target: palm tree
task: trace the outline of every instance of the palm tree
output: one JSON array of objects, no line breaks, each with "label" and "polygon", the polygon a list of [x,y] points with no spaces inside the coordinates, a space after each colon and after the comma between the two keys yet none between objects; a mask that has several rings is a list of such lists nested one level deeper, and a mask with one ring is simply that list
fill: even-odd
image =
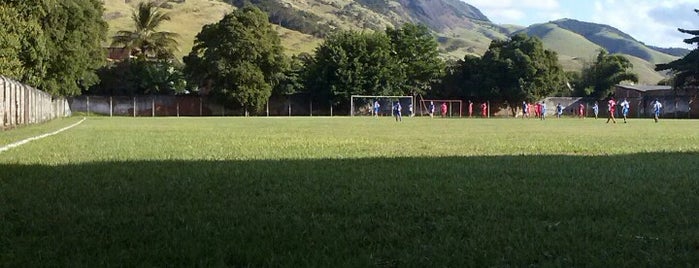
[{"label": "palm tree", "polygon": [[175,33],[164,31],[156,31],[162,22],[167,21],[171,19],[168,13],[162,12],[159,5],[153,2],[141,2],[132,14],[132,19],[135,24],[135,31],[129,31],[125,30],[119,31],[113,37],[112,46],[122,46],[130,51],[135,56],[146,59],[150,58],[163,59],[174,59],[174,52],[178,50],[178,43],[176,39],[179,35]]}]

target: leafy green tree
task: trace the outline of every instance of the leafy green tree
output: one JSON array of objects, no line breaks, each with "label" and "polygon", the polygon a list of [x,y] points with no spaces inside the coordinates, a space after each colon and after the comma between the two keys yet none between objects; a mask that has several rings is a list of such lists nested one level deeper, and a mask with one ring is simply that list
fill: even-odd
[{"label": "leafy green tree", "polygon": [[111,64],[100,69],[97,73],[100,78],[100,83],[91,87],[84,93],[88,93],[92,95],[128,95],[126,96],[149,94],[166,95],[181,94],[185,92],[187,88],[187,84],[183,74],[181,64],[165,61],[133,60],[135,61],[124,61]]},{"label": "leafy green tree", "polygon": [[22,50],[23,37],[30,35],[27,31],[30,27],[36,30],[40,27],[35,23],[31,27],[29,22],[23,19],[18,10],[10,6],[0,5],[0,44],[4,44],[0,48],[0,73],[4,76],[10,77],[18,80],[22,79],[24,71],[23,63],[18,56]]},{"label": "leafy green tree", "polygon": [[[96,83],[98,79],[94,72],[105,63],[104,52],[101,43],[105,38],[107,25],[102,18],[103,12],[102,2],[98,0],[36,0],[18,1],[6,0],[0,2],[0,39],[4,47],[0,50],[0,58],[4,58],[0,66],[3,72],[7,71],[10,75],[24,83],[37,87],[53,95],[67,96],[80,94],[81,90]],[[6,57],[12,59],[5,61]]]},{"label": "leafy green tree", "polygon": [[305,91],[302,79],[305,63],[309,60],[311,56],[306,53],[301,53],[303,54],[293,56],[289,63],[289,68],[280,73],[274,88],[273,91],[273,95],[290,95]]},{"label": "leafy green tree", "polygon": [[439,55],[438,44],[436,40],[425,25],[417,25],[408,23],[397,29],[393,29],[389,28],[385,31],[391,42],[393,55],[398,58],[399,69],[405,82],[399,83],[403,88],[403,94],[407,93],[418,94],[425,94],[432,84],[439,82],[444,75],[446,65]]},{"label": "leafy green tree", "polygon": [[351,96],[356,94],[373,95],[402,95],[401,76],[397,71],[398,58],[392,56],[392,49],[390,41],[386,35],[380,32],[370,33],[351,31],[341,31],[327,38],[316,50],[312,61],[308,64],[304,79],[306,86],[315,97],[328,100],[334,105],[346,108]]},{"label": "leafy green tree", "polygon": [[[670,70],[673,75],[673,79],[670,81],[675,88],[696,88],[699,84],[699,46],[685,56],[669,63],[656,65],[656,71],[663,71]],[[699,30],[688,30],[679,28],[679,31],[686,34],[692,35],[692,37],[684,40],[685,43],[690,44],[699,45]],[[695,9],[695,13],[699,13],[699,9]]]},{"label": "leafy green tree", "polygon": [[516,109],[522,101],[532,102],[553,94],[565,87],[566,78],[563,70],[559,63],[555,52],[544,49],[541,40],[521,34],[512,37],[508,40],[496,40],[492,42],[489,48],[479,62],[472,58],[467,61],[469,68],[463,73],[473,79],[472,83],[476,85],[477,95],[492,100],[505,102],[511,109],[512,115],[516,115]]},{"label": "leafy green tree", "polygon": [[112,38],[112,46],[122,46],[130,51],[136,56],[142,58],[175,59],[174,54],[178,49],[178,43],[177,39],[179,35],[175,33],[164,31],[157,31],[162,23],[171,19],[169,13],[162,11],[159,4],[155,2],[140,2],[137,7],[132,13],[132,18],[135,28],[133,31],[125,30],[120,30]]},{"label": "leafy green tree", "polygon": [[194,46],[189,55],[184,58],[185,66],[185,74],[191,83],[202,86],[206,90],[210,90],[211,94],[222,98],[226,103],[259,110],[263,108],[270,96],[273,88],[279,80],[281,74],[288,66],[288,61],[283,53],[283,49],[280,43],[279,35],[268,21],[266,14],[253,6],[247,6],[227,15],[218,23],[206,25],[196,37]]},{"label": "leafy green tree", "polygon": [[600,50],[596,58],[595,62],[590,65],[583,68],[580,81],[576,86],[578,91],[590,96],[601,99],[609,97],[613,92],[613,87],[617,84],[623,81],[629,81],[638,82],[638,75],[630,71],[634,67],[627,58],[618,54],[609,54],[604,50]]}]

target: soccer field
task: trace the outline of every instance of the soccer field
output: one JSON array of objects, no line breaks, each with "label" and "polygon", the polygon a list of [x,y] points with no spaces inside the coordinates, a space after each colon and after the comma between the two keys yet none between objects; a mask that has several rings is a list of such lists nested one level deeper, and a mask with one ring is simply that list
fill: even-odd
[{"label": "soccer field", "polygon": [[[401,123],[387,117],[219,118],[122,118],[92,117],[71,129],[0,153],[0,266],[141,266],[428,267],[547,266],[637,267],[650,266],[682,267],[699,265],[699,121],[632,119],[628,123],[606,124],[604,119],[452,119],[406,118]],[[0,133],[0,146],[71,125],[82,118],[69,118]]]}]

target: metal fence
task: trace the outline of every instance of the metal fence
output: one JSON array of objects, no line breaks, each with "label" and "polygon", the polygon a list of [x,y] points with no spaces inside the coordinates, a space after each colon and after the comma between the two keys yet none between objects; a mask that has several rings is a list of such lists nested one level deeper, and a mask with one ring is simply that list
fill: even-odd
[{"label": "metal fence", "polygon": [[8,78],[0,76],[0,117],[2,120],[2,130],[7,129],[14,128],[18,126],[45,122],[60,117],[66,117],[71,115],[71,111],[68,103],[65,98],[53,98],[50,94],[23,84]]}]

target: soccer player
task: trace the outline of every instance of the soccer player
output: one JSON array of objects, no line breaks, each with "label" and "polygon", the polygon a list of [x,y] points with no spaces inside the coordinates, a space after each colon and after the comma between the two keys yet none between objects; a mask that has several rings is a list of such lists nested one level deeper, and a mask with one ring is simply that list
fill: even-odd
[{"label": "soccer player", "polygon": [[529,117],[529,106],[526,101],[523,101],[522,104],[522,108],[523,112],[522,116],[523,120],[525,117]]},{"label": "soccer player", "polygon": [[433,101],[430,101],[429,108],[429,114],[431,118],[433,118],[435,107]]},{"label": "soccer player", "polygon": [[413,117],[414,116],[413,109],[413,105],[411,102],[409,105],[409,117]]},{"label": "soccer player", "polygon": [[469,101],[469,105],[468,108],[469,118],[472,117],[473,111],[473,103],[470,99]]},{"label": "soccer player", "polygon": [[377,117],[378,117],[379,113],[380,105],[377,99],[374,103],[373,108],[374,112],[374,116]]},{"label": "soccer player", "polygon": [[545,120],[546,108],[546,103],[543,101],[542,101],[540,106],[541,111],[540,118],[541,120]]},{"label": "soccer player", "polygon": [[485,102],[484,101],[481,105],[481,109],[482,117],[485,118],[487,117],[487,103]]},{"label": "soccer player", "polygon": [[396,121],[402,121],[401,111],[402,109],[401,105],[399,101],[396,101],[393,108],[394,112],[394,114]]},{"label": "soccer player", "polygon": [[559,102],[556,107],[556,111],[557,117],[558,118],[560,119],[563,112],[563,108],[561,104]]},{"label": "soccer player", "polygon": [[614,114],[616,110],[616,102],[613,97],[609,99],[608,104],[608,119],[606,123],[609,123],[610,120],[614,122],[612,123],[616,123],[616,121],[614,117]]},{"label": "soccer player", "polygon": [[540,118],[541,112],[541,104],[537,102],[536,104],[535,102],[535,116],[536,118]]},{"label": "soccer player", "polygon": [[658,120],[662,108],[662,104],[660,103],[658,99],[656,99],[653,104],[654,115],[654,119],[657,124]]},{"label": "soccer player", "polygon": [[625,98],[623,102],[619,105],[622,107],[622,113],[624,121],[624,123],[627,123],[627,116],[629,111],[630,105],[626,98]]},{"label": "soccer player", "polygon": [[595,118],[596,119],[598,118],[599,108],[598,102],[595,102],[593,108],[593,110]]},{"label": "soccer player", "polygon": [[585,110],[585,105],[582,103],[580,103],[579,106],[579,116],[582,120],[584,118]]},{"label": "soccer player", "polygon": [[441,115],[442,117],[446,117],[447,115],[447,107],[446,102],[443,102],[441,105]]}]

